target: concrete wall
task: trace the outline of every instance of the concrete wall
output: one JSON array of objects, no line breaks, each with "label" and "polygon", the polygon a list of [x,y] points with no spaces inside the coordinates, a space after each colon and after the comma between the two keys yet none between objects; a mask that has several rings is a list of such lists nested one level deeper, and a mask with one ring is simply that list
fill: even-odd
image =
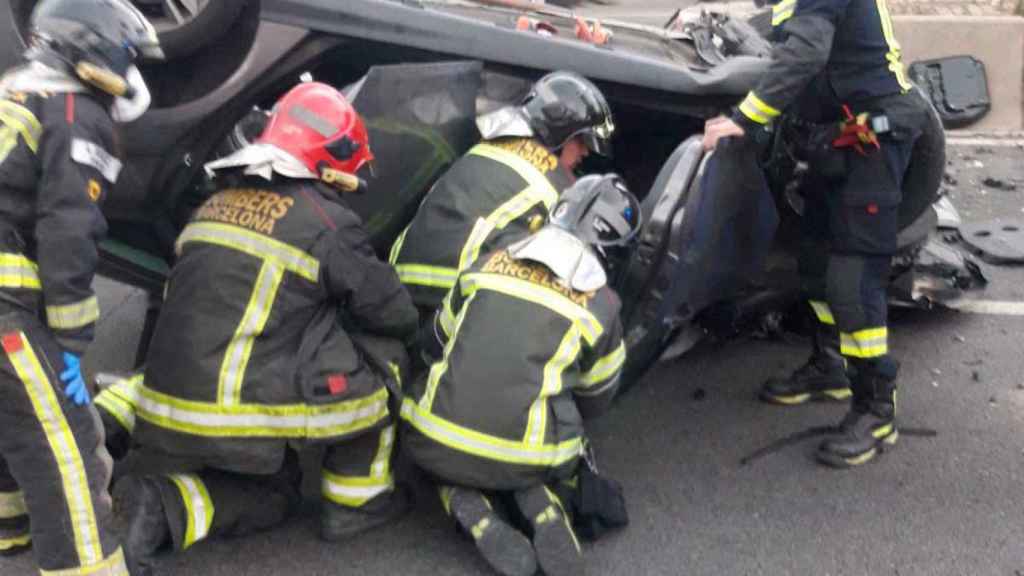
[{"label": "concrete wall", "polygon": [[974,131],[1018,131],[1024,128],[1024,30],[1024,18],[1008,16],[981,17],[915,16],[895,16],[894,21],[895,33],[903,48],[903,60],[908,65],[913,61],[967,54],[979,59],[985,64],[992,104],[992,110],[978,122],[965,128]]}]

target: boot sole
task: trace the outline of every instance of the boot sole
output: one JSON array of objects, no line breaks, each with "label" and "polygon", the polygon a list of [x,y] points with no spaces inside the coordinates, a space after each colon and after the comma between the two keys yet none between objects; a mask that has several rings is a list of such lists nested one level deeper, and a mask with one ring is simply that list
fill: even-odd
[{"label": "boot sole", "polygon": [[893,447],[897,443],[899,436],[898,430],[894,429],[890,434],[876,441],[875,445],[865,452],[855,456],[846,457],[827,452],[818,451],[816,455],[818,461],[833,468],[842,469],[848,469],[863,465],[869,462],[881,453]]},{"label": "boot sole", "polygon": [[471,495],[453,496],[450,506],[451,513],[457,521],[473,538],[476,548],[491,567],[502,576],[533,576],[537,570],[537,559],[533,547],[528,539],[497,516],[482,500]]},{"label": "boot sole", "polygon": [[771,404],[783,406],[792,406],[804,404],[810,402],[844,402],[852,396],[852,392],[848,389],[833,389],[789,395],[777,395],[766,392],[761,392],[759,398],[764,402]]},{"label": "boot sole", "polygon": [[[320,536],[325,542],[336,543],[349,540],[378,528],[397,521],[406,515],[412,508],[411,498],[404,494],[402,502],[393,504],[388,510],[375,514],[344,510],[339,512],[348,516],[343,520],[331,521],[326,510],[321,512],[321,527]],[[323,506],[330,506],[334,505],[324,502]]]},{"label": "boot sole", "polygon": [[578,576],[584,574],[584,567],[580,551],[573,536],[565,523],[565,519],[560,517],[559,519],[540,526],[536,527],[533,540],[533,545],[536,552],[539,565],[546,576]]}]

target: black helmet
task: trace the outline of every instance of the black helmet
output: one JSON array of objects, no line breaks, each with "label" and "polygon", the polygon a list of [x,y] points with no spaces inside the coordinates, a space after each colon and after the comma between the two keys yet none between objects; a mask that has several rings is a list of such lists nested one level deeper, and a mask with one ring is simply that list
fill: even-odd
[{"label": "black helmet", "polygon": [[522,106],[532,130],[545,146],[553,150],[560,148],[574,136],[582,136],[588,148],[594,152],[608,157],[612,153],[610,140],[615,128],[609,105],[600,90],[586,78],[572,72],[558,71],[547,75],[536,82],[524,100]]},{"label": "black helmet", "polygon": [[635,237],[641,226],[641,213],[639,201],[628,189],[622,178],[615,174],[585,176],[564,192],[551,211],[550,223],[572,233],[587,244],[597,247],[623,246]]},{"label": "black helmet", "polygon": [[163,55],[154,26],[127,0],[41,0],[33,10],[30,21],[33,49],[29,54],[30,59],[53,56],[84,80],[116,96],[127,87],[124,78],[140,54],[151,59],[162,59]]}]

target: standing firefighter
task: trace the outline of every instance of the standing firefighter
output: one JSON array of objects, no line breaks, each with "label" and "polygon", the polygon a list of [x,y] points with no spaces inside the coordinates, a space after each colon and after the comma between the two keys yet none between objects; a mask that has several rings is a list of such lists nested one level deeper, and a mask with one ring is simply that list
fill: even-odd
[{"label": "standing firefighter", "polygon": [[914,145],[927,124],[928,104],[907,80],[885,0],[783,0],[773,5],[774,47],[772,64],[756,89],[750,92],[730,119],[709,120],[704,146],[713,148],[720,137],[755,135],[784,111],[807,123],[823,124],[817,135],[826,134],[824,152],[809,158],[816,189],[808,195],[803,221],[805,246],[801,258],[801,275],[819,326],[811,359],[787,379],[767,381],[761,398],[777,404],[798,404],[813,398],[845,399],[852,393],[852,408],[841,423],[841,434],[822,443],[817,456],[823,463],[838,467],[856,466],[871,460],[882,446],[896,443],[896,382],[898,363],[889,355],[886,294],[892,256],[897,247],[898,213],[902,197],[902,185]]},{"label": "standing firefighter", "polygon": [[162,57],[153,27],[131,5],[120,0],[43,0],[35,7],[30,20],[32,40],[27,63],[0,79],[0,263],[0,343],[4,352],[0,370],[0,536],[0,554],[12,554],[34,546],[41,574],[127,575],[122,551],[111,529],[111,505],[108,490],[112,462],[103,445],[102,429],[80,370],[80,358],[91,341],[100,310],[91,286],[98,259],[97,243],[107,231],[99,205],[116,182],[122,165],[115,155],[114,121],[132,121],[146,110],[150,97],[134,63],[139,52],[154,58]]},{"label": "standing firefighter", "polygon": [[[416,383],[402,405],[408,450],[417,464],[438,479],[444,508],[473,539],[484,558],[501,574],[530,576],[540,566],[548,576],[582,573],[580,549],[556,486],[574,477],[584,449],[583,417],[597,416],[607,408],[618,386],[618,376],[625,357],[618,296],[606,285],[606,274],[595,248],[629,242],[639,228],[639,205],[616,175],[584,177],[567,190],[552,212],[551,222],[535,234],[485,256],[459,276],[435,321],[443,350],[424,378]],[[532,544],[494,511],[492,492],[509,493],[532,533]]]},{"label": "standing firefighter", "polygon": [[455,163],[438,181],[425,198],[413,220],[393,246],[390,259],[427,320],[436,311],[461,270],[472,264],[477,257],[530,232],[542,223],[547,212],[574,178],[573,171],[590,152],[608,155],[614,126],[608,104],[599,89],[583,77],[569,72],[555,72],[540,78],[520,106],[507,107],[479,118],[477,123],[484,140]]},{"label": "standing firefighter", "polygon": [[279,525],[299,501],[300,471],[292,448],[310,442],[327,446],[322,473],[323,506],[320,536],[333,542],[386,522],[407,509],[407,492],[396,489],[391,472],[393,437],[387,384],[398,379],[406,361],[402,340],[416,335],[417,311],[392,268],[375,257],[359,218],[341,203],[338,192],[355,192],[365,185],[356,175],[373,160],[364,123],[341,93],[325,84],[307,83],[296,86],[276,104],[270,123],[257,143],[207,167],[212,170],[236,169],[224,177],[230,181],[200,207],[177,241],[178,258],[170,277],[163,309],[154,333],[144,380],[133,384],[137,418],[135,436],[141,457],[163,463],[174,474],[125,478],[115,492],[127,502],[129,520],[126,553],[141,575],[149,572],[152,555],[165,545],[181,551],[208,537],[242,534]]}]

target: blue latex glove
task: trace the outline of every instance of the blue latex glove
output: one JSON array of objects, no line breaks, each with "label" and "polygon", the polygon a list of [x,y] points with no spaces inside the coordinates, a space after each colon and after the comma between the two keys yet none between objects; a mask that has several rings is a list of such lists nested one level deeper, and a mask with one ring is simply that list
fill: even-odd
[{"label": "blue latex glove", "polygon": [[80,361],[80,357],[69,352],[63,352],[63,358],[65,369],[60,375],[60,379],[66,386],[64,392],[66,396],[79,406],[84,406],[90,404],[90,397],[89,392],[81,372]]}]

